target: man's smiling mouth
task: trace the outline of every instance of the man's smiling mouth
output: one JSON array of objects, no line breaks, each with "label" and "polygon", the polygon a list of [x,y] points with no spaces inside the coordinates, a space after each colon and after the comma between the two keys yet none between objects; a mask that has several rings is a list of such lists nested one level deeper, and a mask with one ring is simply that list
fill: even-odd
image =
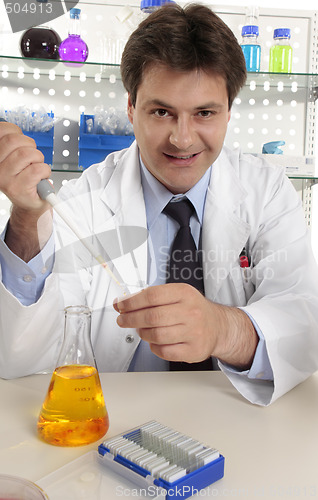
[{"label": "man's smiling mouth", "polygon": [[169,157],[178,159],[182,160],[186,160],[192,158],[198,154],[199,153],[196,153],[188,155],[172,155],[165,153],[165,155]]}]

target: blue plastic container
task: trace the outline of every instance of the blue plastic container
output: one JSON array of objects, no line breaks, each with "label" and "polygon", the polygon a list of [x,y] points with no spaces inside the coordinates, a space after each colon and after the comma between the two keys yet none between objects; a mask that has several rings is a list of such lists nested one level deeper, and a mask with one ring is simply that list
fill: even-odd
[{"label": "blue plastic container", "polygon": [[[23,131],[24,135],[33,138],[36,144],[38,149],[43,153],[44,157],[44,162],[51,166],[53,165],[53,155],[54,133],[54,125],[49,131],[45,132],[39,132]],[[48,113],[48,116],[54,118],[54,113]]]},{"label": "blue plastic container", "polygon": [[134,135],[125,136],[115,135],[97,134],[87,133],[86,120],[90,119],[94,120],[94,115],[86,115],[82,114],[80,118],[79,150],[79,169],[86,169],[91,165],[103,161],[106,156],[112,152],[120,150],[129,147],[135,139]]}]

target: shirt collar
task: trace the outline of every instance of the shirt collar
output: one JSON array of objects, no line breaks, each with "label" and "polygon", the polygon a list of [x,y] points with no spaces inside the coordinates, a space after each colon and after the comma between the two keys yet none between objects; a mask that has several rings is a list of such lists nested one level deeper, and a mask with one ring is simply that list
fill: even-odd
[{"label": "shirt collar", "polygon": [[143,163],[140,157],[139,157],[141,169],[141,179],[145,202],[148,229],[151,229],[152,226],[161,213],[163,209],[172,198],[176,200],[186,197],[191,201],[195,209],[199,223],[202,224],[205,201],[211,174],[212,167],[209,168],[198,182],[187,192],[183,194],[174,195],[159,182],[148,170]]}]

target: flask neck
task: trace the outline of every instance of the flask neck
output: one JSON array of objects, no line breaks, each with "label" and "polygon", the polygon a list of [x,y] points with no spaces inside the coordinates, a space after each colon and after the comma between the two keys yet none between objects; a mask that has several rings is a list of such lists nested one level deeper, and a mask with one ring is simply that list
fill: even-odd
[{"label": "flask neck", "polygon": [[81,26],[79,17],[74,17],[76,18],[71,18],[69,24],[68,34],[74,36],[80,37],[81,31]]},{"label": "flask neck", "polygon": [[92,366],[96,368],[96,364],[90,337],[91,317],[91,310],[85,306],[70,306],[65,309],[64,338],[57,364],[57,366],[74,365],[85,365]]}]

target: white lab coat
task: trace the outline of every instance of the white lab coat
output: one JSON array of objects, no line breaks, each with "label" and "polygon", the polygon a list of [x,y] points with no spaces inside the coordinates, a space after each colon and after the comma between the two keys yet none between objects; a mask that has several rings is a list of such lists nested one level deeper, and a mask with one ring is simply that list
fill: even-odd
[{"label": "white lab coat", "polygon": [[[299,196],[282,170],[257,158],[224,148],[213,166],[209,189],[207,194],[203,224],[202,241],[206,297],[218,303],[241,307],[252,316],[263,333],[275,382],[261,380],[262,374],[252,379],[221,366],[231,381],[246,399],[261,405],[268,405],[318,369],[318,275],[307,232]],[[0,376],[4,378],[17,377],[54,368],[63,330],[63,309],[65,305],[86,303],[93,308],[92,325],[92,339],[98,367],[101,372],[127,370],[139,341],[136,331],[119,328],[116,323],[117,313],[113,310],[112,301],[123,292],[99,265],[89,266],[87,255],[82,254],[83,247],[60,225],[57,216],[56,247],[68,245],[66,250],[57,250],[54,271],[46,281],[45,289],[37,303],[25,307],[0,284]],[[122,248],[123,255],[111,244],[109,253],[113,252],[114,262],[124,282],[134,286],[140,280],[147,282],[147,257],[149,253],[146,238],[136,236],[138,228],[146,228],[146,216],[140,176],[137,146],[135,142],[128,150],[111,154],[102,163],[88,168],[79,179],[67,183],[60,192],[74,220],[88,236],[95,233],[104,247],[119,228],[135,227]],[[247,250],[252,264],[245,281],[239,266],[239,255],[244,246]],[[82,269],[78,271],[78,260],[72,253],[80,253]]]}]

